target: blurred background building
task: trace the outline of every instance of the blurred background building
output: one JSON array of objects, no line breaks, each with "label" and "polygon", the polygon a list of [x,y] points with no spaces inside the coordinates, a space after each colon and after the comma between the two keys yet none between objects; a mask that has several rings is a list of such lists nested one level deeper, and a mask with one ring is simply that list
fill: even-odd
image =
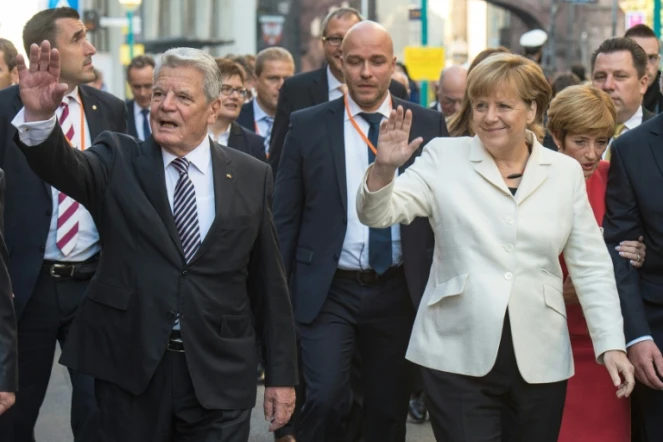
[{"label": "blurred background building", "polygon": [[[85,20],[93,30],[90,38],[99,51],[94,63],[103,71],[107,89],[121,97],[125,92],[123,64],[129,61],[127,9],[122,3],[141,3],[135,11],[132,29],[135,43],[134,55],[144,52],[161,53],[169,47],[186,45],[205,48],[214,55],[253,53],[272,45],[284,46],[292,52],[299,71],[305,71],[319,67],[323,60],[319,37],[321,20],[330,9],[345,5],[354,6],[368,17],[385,25],[393,37],[397,56],[402,59],[405,47],[419,45],[421,36],[420,0],[111,0],[3,0],[5,7],[0,18],[0,36],[12,39],[19,46],[21,42],[21,29],[26,20],[38,10],[56,4],[70,4],[85,13]],[[527,30],[539,28],[549,33],[543,63],[548,72],[564,70],[574,63],[588,64],[591,53],[603,39],[610,37],[614,25],[617,35],[622,35],[628,24],[651,21],[652,0],[623,0],[617,9],[612,8],[614,0],[428,0],[428,45],[444,47],[446,64],[465,64],[484,48],[502,45],[520,53],[519,38]]]}]

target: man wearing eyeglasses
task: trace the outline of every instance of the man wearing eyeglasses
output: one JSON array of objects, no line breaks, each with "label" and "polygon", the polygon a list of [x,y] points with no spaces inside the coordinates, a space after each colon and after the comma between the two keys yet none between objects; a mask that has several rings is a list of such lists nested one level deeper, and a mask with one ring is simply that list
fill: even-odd
[{"label": "man wearing eyeglasses", "polygon": [[[341,62],[341,43],[348,30],[363,19],[359,11],[349,7],[341,7],[329,13],[322,22],[321,40],[326,60],[326,66],[316,70],[296,75],[284,83],[280,93],[271,141],[269,160],[275,179],[278,170],[281,154],[290,123],[290,116],[292,112],[328,102],[342,96],[345,88]],[[405,87],[396,81],[391,81],[389,88],[391,95],[407,101],[408,97]]]},{"label": "man wearing eyeglasses", "polygon": [[285,49],[280,47],[271,47],[260,51],[256,57],[254,72],[256,79],[256,96],[254,100],[245,104],[242,108],[237,122],[245,128],[254,132],[264,138],[264,149],[266,156],[269,156],[270,141],[280,92],[285,80],[293,76],[295,68],[294,61],[291,54]]},{"label": "man wearing eyeglasses", "polygon": [[436,94],[438,101],[433,109],[441,111],[447,120],[449,118],[460,109],[465,92],[467,76],[467,70],[460,66],[451,66],[442,70],[437,85],[435,84]]},{"label": "man wearing eyeglasses", "polygon": [[264,138],[244,128],[236,122],[249,91],[245,87],[245,72],[240,65],[227,59],[220,58],[216,59],[221,74],[221,92],[220,96],[221,106],[216,122],[209,126],[209,133],[212,139],[222,145],[230,147],[248,154],[262,161],[266,161],[266,153],[264,149]]},{"label": "man wearing eyeglasses", "polygon": [[659,81],[661,75],[659,70],[660,60],[660,46],[658,38],[652,29],[644,24],[639,24],[627,30],[625,37],[633,40],[645,50],[647,57],[647,64],[648,86],[643,98],[643,107],[651,112],[658,114],[663,110],[663,96],[659,88]]}]

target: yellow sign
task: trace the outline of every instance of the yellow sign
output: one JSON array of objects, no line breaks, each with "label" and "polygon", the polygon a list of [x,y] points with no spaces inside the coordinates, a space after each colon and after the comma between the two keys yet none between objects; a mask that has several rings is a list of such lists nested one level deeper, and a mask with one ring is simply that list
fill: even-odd
[{"label": "yellow sign", "polygon": [[439,77],[441,71],[444,67],[445,53],[443,47],[419,47],[409,46],[404,48],[404,63],[407,67],[410,79],[417,81],[436,81]]},{"label": "yellow sign", "polygon": [[[122,66],[126,66],[130,63],[131,59],[129,55],[129,44],[122,44],[120,48],[120,59]],[[144,55],[145,51],[144,50],[144,45],[140,44],[134,44],[134,52],[133,56]]]}]

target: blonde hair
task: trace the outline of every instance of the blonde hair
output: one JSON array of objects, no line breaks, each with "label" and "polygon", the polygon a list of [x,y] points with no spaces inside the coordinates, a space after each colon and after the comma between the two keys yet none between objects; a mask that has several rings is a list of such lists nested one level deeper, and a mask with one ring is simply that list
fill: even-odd
[{"label": "blonde hair", "polygon": [[535,118],[527,127],[541,141],[546,133],[543,127],[543,118],[548,107],[552,93],[551,87],[538,64],[522,56],[513,54],[495,54],[478,64],[474,70],[468,75],[467,86],[467,95],[470,102],[482,97],[488,97],[508,85],[518,93],[520,99],[529,105],[534,102],[537,106]]},{"label": "blonde hair", "polygon": [[269,47],[259,52],[255,58],[255,62],[254,71],[256,77],[260,77],[264,69],[265,63],[271,61],[283,61],[292,64],[294,68],[294,59],[289,51],[281,47]]},{"label": "blonde hair", "polygon": [[564,89],[552,100],[548,113],[548,120],[547,129],[556,139],[562,142],[568,134],[602,136],[611,137],[614,133],[616,121],[616,111],[612,100],[607,93],[589,85],[576,85]]},{"label": "blonde hair", "polygon": [[[449,118],[448,123],[448,129],[449,133],[452,137],[471,136],[475,136],[471,126],[472,112],[470,103],[466,90],[464,96],[460,109]],[[469,66],[467,74],[469,74],[476,66],[487,58],[500,53],[512,53],[506,48],[501,46],[496,48],[488,48],[482,51],[477,55]]]}]

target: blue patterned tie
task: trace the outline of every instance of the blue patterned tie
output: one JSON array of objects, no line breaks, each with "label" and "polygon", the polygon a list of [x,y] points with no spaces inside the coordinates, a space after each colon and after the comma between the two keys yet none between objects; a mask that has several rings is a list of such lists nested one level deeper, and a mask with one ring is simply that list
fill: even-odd
[{"label": "blue patterned tie", "polygon": [[[381,229],[369,228],[369,264],[374,271],[380,275],[387,271],[392,264],[392,252],[391,227]],[[369,128],[368,139],[377,148],[380,124],[383,118],[382,114],[376,113],[362,113],[358,114],[369,123]],[[368,155],[369,165],[374,162],[375,156],[372,150],[368,148]]]},{"label": "blue patterned tie", "polygon": [[151,130],[149,120],[149,109],[142,109],[141,112],[143,116],[143,130],[144,140],[148,139],[151,133]]},{"label": "blue patterned tie", "polygon": [[268,116],[264,116],[262,120],[266,122],[268,126],[264,136],[265,141],[264,142],[265,152],[268,153],[269,151],[271,135],[272,130],[274,121],[274,118]]},{"label": "blue patterned tie", "polygon": [[186,262],[188,263],[195,254],[200,245],[200,237],[195,190],[194,186],[188,174],[188,170],[190,163],[186,158],[177,158],[170,163],[176,168],[180,175],[175,187],[173,203],[173,211],[175,222],[180,238]]}]

